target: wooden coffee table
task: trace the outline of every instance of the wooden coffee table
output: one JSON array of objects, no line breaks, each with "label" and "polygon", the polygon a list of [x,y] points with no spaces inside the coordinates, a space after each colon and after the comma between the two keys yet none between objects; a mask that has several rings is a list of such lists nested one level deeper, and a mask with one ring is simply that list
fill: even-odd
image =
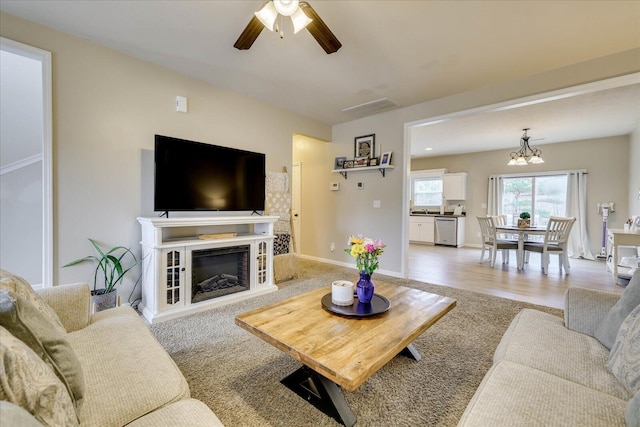
[{"label": "wooden coffee table", "polygon": [[415,289],[375,281],[375,293],[387,297],[392,307],[385,313],[369,317],[347,317],[334,314],[322,307],[321,298],[332,290],[330,285],[274,304],[239,315],[235,319],[236,324],[301,362],[304,366],[281,381],[307,401],[348,427],[352,426],[356,420],[339,388],[353,391],[400,352],[418,360],[422,358],[410,343],[456,306],[456,300]]}]

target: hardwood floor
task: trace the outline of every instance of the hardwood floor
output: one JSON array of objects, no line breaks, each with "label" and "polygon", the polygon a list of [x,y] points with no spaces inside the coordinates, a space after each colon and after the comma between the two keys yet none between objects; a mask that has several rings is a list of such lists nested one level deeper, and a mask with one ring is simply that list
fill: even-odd
[{"label": "hardwood floor", "polygon": [[411,279],[463,289],[558,308],[564,308],[564,293],[569,286],[590,288],[621,293],[625,287],[614,284],[613,277],[606,269],[604,262],[579,259],[570,259],[570,274],[559,273],[558,256],[552,255],[548,275],[543,274],[539,254],[531,253],[529,262],[521,272],[517,271],[516,252],[511,250],[509,264],[502,264],[501,251],[497,255],[495,268],[490,268],[488,259],[480,263],[481,250],[474,248],[457,248],[438,246],[410,244],[408,274]]}]

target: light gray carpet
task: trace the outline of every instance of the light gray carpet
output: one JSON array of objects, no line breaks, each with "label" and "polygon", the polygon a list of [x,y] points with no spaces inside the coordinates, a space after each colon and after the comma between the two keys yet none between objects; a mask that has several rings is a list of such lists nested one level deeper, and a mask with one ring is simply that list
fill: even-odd
[{"label": "light gray carpet", "polygon": [[[236,325],[234,319],[236,315],[323,286],[329,288],[331,281],[339,279],[357,280],[356,270],[301,260],[300,278],[279,285],[280,291],[238,303],[154,325],[150,329],[173,358],[189,383],[192,396],[206,403],[227,427],[243,426],[336,426],[336,422],[307,403],[279,382],[300,366],[298,362]],[[563,311],[466,291],[374,274],[373,279],[412,287],[457,299],[457,307],[415,341],[414,345],[423,357],[419,362],[402,356],[396,357],[354,392],[342,391],[357,420],[357,426],[455,426],[491,363],[496,346],[513,317],[523,308],[534,308],[561,316]]]}]

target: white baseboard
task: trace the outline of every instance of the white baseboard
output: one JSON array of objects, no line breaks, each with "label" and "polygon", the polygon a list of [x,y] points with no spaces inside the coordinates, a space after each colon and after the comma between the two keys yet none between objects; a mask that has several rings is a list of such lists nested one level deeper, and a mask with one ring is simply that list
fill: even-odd
[{"label": "white baseboard", "polygon": [[[325,263],[336,265],[348,268],[352,268],[353,270],[357,272],[357,270],[353,262],[351,263],[343,262],[327,259],[305,255],[300,254],[299,257],[305,259]],[[382,269],[378,269],[376,273],[398,278],[405,278],[401,273],[393,271]]]}]

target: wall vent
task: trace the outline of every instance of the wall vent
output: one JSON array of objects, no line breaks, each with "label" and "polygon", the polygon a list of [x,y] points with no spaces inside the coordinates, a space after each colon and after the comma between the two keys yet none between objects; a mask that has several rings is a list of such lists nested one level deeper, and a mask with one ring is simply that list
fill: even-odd
[{"label": "wall vent", "polygon": [[341,110],[342,112],[346,113],[355,117],[364,117],[368,116],[392,109],[398,107],[398,104],[391,100],[387,98],[382,98],[372,101],[368,102]]}]

